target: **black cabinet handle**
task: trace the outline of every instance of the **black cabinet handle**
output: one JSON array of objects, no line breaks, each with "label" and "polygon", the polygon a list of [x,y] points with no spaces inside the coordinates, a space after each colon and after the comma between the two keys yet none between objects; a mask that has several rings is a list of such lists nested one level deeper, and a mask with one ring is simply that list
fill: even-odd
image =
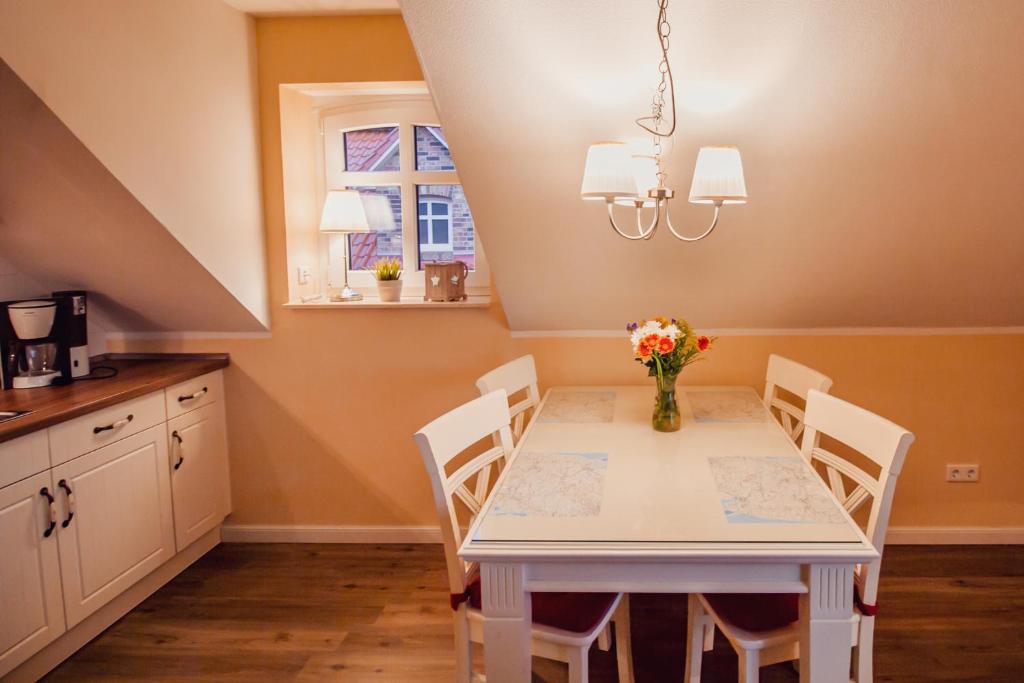
[{"label": "black cabinet handle", "polygon": [[125,426],[133,420],[134,416],[131,413],[124,418],[116,421],[106,426],[94,427],[93,432],[95,435],[109,430],[113,430]]},{"label": "black cabinet handle", "polygon": [[58,487],[64,490],[67,499],[68,511],[67,518],[61,522],[61,527],[65,528],[69,525],[73,518],[76,510],[76,504],[73,492],[67,483],[65,479],[61,479],[58,484]]},{"label": "black cabinet handle", "polygon": [[178,470],[184,462],[184,457],[182,452],[183,448],[183,439],[176,430],[171,434],[172,438],[176,440],[178,445],[178,459],[175,463],[173,467],[174,470]]},{"label": "black cabinet handle", "polygon": [[43,487],[39,492],[40,495],[46,498],[49,510],[49,527],[43,532],[43,537],[47,538],[51,536],[56,526],[57,520],[57,516],[56,509],[54,505],[54,498],[49,492],[47,487]]},{"label": "black cabinet handle", "polygon": [[197,399],[199,398],[208,392],[208,388],[204,386],[198,391],[190,395],[182,395],[178,397],[178,402],[184,402],[184,401]]}]

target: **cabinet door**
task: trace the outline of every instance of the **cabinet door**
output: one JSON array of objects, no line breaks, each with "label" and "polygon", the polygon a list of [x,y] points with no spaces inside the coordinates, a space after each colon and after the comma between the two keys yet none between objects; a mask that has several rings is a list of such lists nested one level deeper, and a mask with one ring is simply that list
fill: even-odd
[{"label": "cabinet door", "polygon": [[[65,629],[56,533],[51,526],[51,508],[48,497],[54,494],[49,472],[44,472],[0,489],[0,676],[4,675],[63,633]],[[52,511],[54,522],[58,513],[55,506]]]},{"label": "cabinet door", "polygon": [[204,406],[168,421],[175,534],[178,552],[222,522],[229,511],[229,486],[226,433],[222,402]]},{"label": "cabinet door", "polygon": [[67,624],[72,627],[174,555],[174,545],[166,425],[161,424],[54,468],[52,474],[62,520],[72,517],[67,526],[57,525]]}]

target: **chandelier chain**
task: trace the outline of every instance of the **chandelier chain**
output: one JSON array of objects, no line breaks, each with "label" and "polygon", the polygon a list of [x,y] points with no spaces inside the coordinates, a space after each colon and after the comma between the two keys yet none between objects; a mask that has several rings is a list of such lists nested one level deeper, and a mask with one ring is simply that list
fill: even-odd
[{"label": "chandelier chain", "polygon": [[[669,0],[658,0],[659,11],[657,22],[657,31],[662,57],[658,67],[660,76],[660,80],[652,100],[650,116],[635,119],[636,124],[646,131],[654,136],[655,152],[656,156],[660,156],[661,148],[661,138],[673,136],[676,126],[676,109],[674,81],[668,55],[670,44],[671,25],[667,13]],[[662,131],[662,127],[665,121],[666,92],[671,111],[671,123],[667,130]]]}]

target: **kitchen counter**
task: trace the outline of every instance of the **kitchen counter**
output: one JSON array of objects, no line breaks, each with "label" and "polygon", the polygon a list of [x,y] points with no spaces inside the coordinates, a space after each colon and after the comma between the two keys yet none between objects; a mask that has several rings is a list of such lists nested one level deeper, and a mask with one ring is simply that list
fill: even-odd
[{"label": "kitchen counter", "polygon": [[116,368],[117,376],[103,379],[79,380],[68,385],[26,389],[0,390],[0,411],[30,411],[24,415],[0,422],[0,443],[103,408],[171,386],[178,383],[229,366],[228,354],[108,354],[91,359],[91,366],[95,375],[110,372],[99,368]]}]

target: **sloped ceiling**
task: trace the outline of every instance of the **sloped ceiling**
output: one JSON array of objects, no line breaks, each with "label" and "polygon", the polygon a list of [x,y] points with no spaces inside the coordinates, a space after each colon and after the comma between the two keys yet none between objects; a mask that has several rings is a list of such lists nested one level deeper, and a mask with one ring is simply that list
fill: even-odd
[{"label": "sloped ceiling", "polygon": [[[64,0],[0,0],[0,56],[85,147],[201,266],[256,320],[269,324],[255,85],[255,42],[253,18],[216,0],[68,2]],[[164,301],[149,299],[146,314],[160,318]],[[140,282],[124,282],[136,300],[147,292]],[[58,234],[40,235],[53,242]]]},{"label": "sloped ceiling", "polygon": [[402,11],[437,105],[511,326],[516,330],[617,329],[628,319],[659,313],[684,315],[703,328],[1018,326],[1024,324],[1024,56],[1021,44],[1024,4],[1015,0],[825,3],[806,1],[675,0],[670,4],[671,59],[679,87],[679,127],[668,156],[669,182],[683,197],[672,202],[674,223],[696,233],[706,227],[711,209],[684,203],[698,147],[707,144],[737,144],[742,151],[750,200],[745,206],[726,207],[716,233],[696,245],[679,243],[664,231],[648,243],[630,243],[611,233],[603,205],[578,199],[584,157],[590,141],[639,137],[633,118],[646,114],[657,77],[656,2],[615,0],[401,0]]},{"label": "sloped ceiling", "polygon": [[132,331],[167,330],[206,331],[258,331],[264,326],[175,239],[1,59],[0,62],[0,247],[4,259],[42,285],[48,290],[70,287],[88,289],[104,327]]}]

